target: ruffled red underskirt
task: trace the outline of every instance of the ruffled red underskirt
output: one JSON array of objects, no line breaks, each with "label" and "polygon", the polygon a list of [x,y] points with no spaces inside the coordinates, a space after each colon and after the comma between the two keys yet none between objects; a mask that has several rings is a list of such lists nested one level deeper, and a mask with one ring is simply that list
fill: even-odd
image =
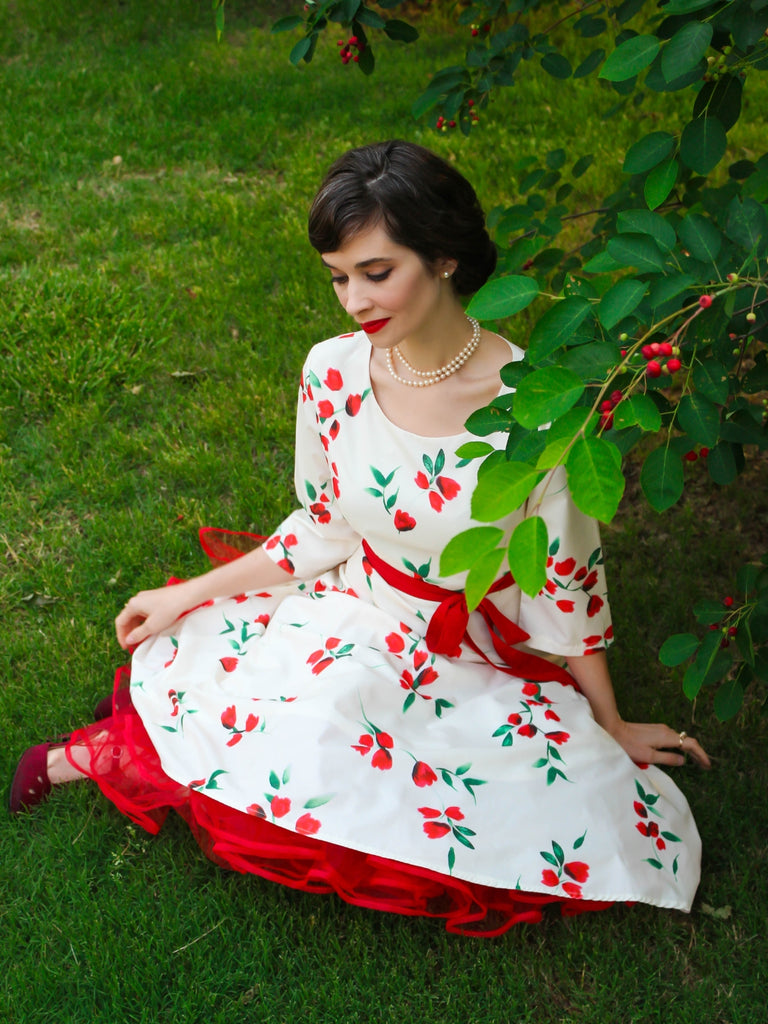
[{"label": "ruffled red underskirt", "polygon": [[256,875],[296,889],[318,893],[335,893],[350,904],[378,910],[444,919],[449,932],[472,936],[490,937],[502,934],[515,924],[540,922],[544,905],[559,904],[563,917],[606,908],[612,904],[488,887],[294,833],[265,820],[231,808],[167,777],[141,720],[131,704],[127,689],[129,678],[127,667],[116,674],[113,716],[73,733],[67,752],[70,761],[92,779],[121,812],[149,832],[156,835],[172,807],[184,818],[205,855],[219,866]]}]

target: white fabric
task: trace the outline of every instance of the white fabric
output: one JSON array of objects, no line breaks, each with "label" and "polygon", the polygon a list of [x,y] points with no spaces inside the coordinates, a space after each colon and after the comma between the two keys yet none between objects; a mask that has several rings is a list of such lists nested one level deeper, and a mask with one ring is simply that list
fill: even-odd
[{"label": "white fabric", "polygon": [[[439,554],[449,539],[470,523],[470,499],[477,477],[477,461],[461,461],[454,452],[472,437],[423,438],[391,424],[376,403],[369,377],[370,344],[363,332],[334,338],[315,346],[305,364],[297,416],[296,485],[300,506],[266,542],[270,556],[295,573],[295,581],[265,593],[232,596],[197,610],[139,648],[132,669],[132,697],[169,776],[239,810],[265,816],[283,828],[491,886],[594,900],[631,900],[688,910],[699,880],[700,841],[685,799],[663,771],[637,767],[593,719],[587,700],[574,689],[556,682],[534,684],[496,670],[464,648],[458,660],[430,654],[423,637],[435,605],[406,596],[369,571],[361,549],[362,537],[390,565],[447,587],[460,588],[463,577],[440,577]],[[548,523],[551,552],[547,587],[532,600],[513,587],[494,595],[494,604],[530,634],[529,646],[550,655],[573,655],[604,647],[612,637],[597,524],[576,510],[561,479],[537,509]],[[493,652],[476,614],[469,630],[484,650]],[[507,528],[523,516],[522,509],[501,524]]]}]

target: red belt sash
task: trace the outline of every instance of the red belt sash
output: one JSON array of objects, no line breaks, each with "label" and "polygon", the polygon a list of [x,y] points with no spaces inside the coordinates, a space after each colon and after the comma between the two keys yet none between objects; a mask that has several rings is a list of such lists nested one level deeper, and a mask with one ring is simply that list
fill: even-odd
[{"label": "red belt sash", "polygon": [[[426,634],[426,645],[431,652],[451,657],[459,657],[462,643],[498,670],[523,679],[537,682],[554,681],[576,687],[575,679],[563,668],[540,656],[519,650],[513,646],[529,639],[531,635],[500,612],[486,594],[476,609],[487,625],[493,646],[504,664],[498,665],[491,661],[472,639],[468,631],[469,614],[464,592],[447,589],[396,569],[374,553],[364,539],[362,544],[365,555],[371,566],[386,583],[409,596],[433,602],[438,605],[429,622]],[[508,572],[491,586],[489,595],[507,588],[514,583],[512,574]]]}]

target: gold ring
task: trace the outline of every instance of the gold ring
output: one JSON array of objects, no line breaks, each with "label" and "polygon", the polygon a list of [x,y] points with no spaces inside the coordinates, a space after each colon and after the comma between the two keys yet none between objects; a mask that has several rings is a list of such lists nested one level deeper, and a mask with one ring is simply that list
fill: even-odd
[{"label": "gold ring", "polygon": [[687,734],[685,731],[681,731],[679,734],[679,744],[682,748],[684,740],[687,738]]}]

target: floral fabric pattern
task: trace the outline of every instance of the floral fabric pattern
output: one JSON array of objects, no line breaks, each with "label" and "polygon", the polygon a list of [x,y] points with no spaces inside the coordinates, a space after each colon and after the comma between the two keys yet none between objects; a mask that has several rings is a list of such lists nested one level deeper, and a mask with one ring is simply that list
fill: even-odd
[{"label": "floral fabric pattern", "polygon": [[[685,800],[666,774],[655,768],[639,768],[594,721],[588,703],[575,688],[555,681],[534,682],[499,671],[465,645],[457,658],[432,653],[424,639],[435,604],[398,591],[374,571],[361,546],[364,538],[378,557],[400,571],[453,590],[462,588],[464,576],[440,577],[440,553],[450,538],[470,522],[470,500],[477,478],[477,462],[460,459],[455,450],[470,436],[420,437],[391,424],[376,402],[369,376],[370,342],[361,332],[324,341],[310,352],[302,374],[297,415],[295,483],[299,506],[266,540],[265,552],[294,579],[267,592],[245,593],[207,603],[139,647],[134,656],[131,681],[132,699],[168,777],[234,811],[300,835],[482,886],[578,901],[628,900],[688,909],[698,882],[700,842]],[[563,478],[530,498],[549,527],[550,552],[546,585],[531,599],[514,586],[492,595],[497,608],[529,635],[526,647],[558,658],[605,648],[613,637],[598,526],[575,509]],[[472,615],[468,633],[492,663],[497,658],[479,615]],[[526,513],[522,508],[499,525],[510,528]]]}]

